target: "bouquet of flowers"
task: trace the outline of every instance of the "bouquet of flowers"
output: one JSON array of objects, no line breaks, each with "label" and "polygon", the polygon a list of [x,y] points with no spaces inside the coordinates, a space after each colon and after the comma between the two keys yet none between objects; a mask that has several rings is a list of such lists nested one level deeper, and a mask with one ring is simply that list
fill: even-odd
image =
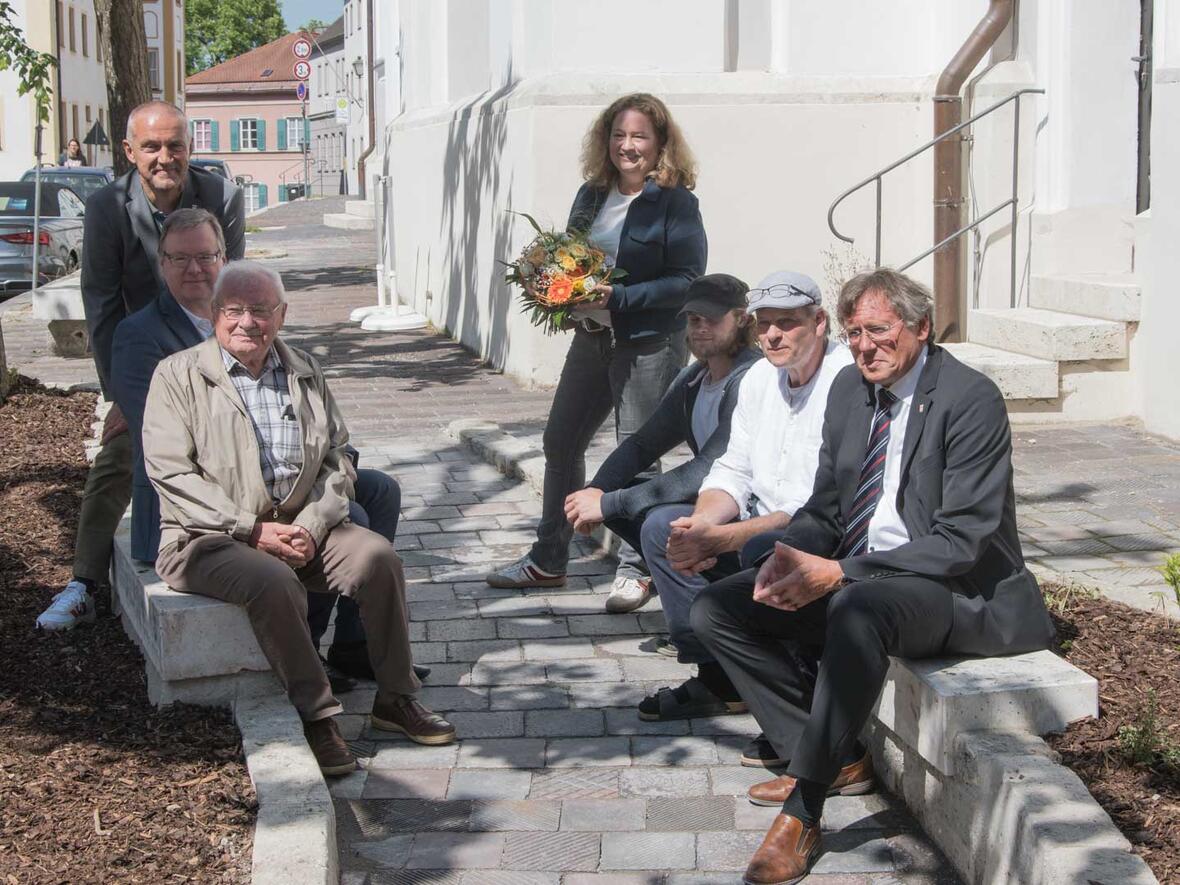
[{"label": "bouquet of flowers", "polygon": [[515,212],[525,217],[538,234],[524,249],[516,262],[503,262],[508,269],[505,281],[522,287],[522,311],[530,313],[533,324],[543,327],[547,334],[565,330],[576,305],[601,297],[594,290],[599,283],[621,278],[626,273],[614,267],[604,252],[591,244],[586,233],[578,231],[546,231],[528,214]]}]

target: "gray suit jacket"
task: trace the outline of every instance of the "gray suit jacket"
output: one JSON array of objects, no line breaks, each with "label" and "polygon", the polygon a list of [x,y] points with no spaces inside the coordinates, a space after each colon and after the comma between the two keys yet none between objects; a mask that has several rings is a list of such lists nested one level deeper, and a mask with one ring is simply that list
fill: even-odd
[{"label": "gray suit jacket", "polygon": [[[899,574],[914,574],[944,582],[953,596],[953,624],[946,649],[949,653],[988,655],[1026,652],[1047,647],[1054,632],[1036,581],[1025,567],[1017,532],[1009,424],[1003,398],[995,384],[936,345],[931,345],[909,414],[902,457],[902,469],[897,504],[911,540],[897,548],[844,559],[840,563],[849,579],[860,580]],[[781,540],[816,555],[832,556],[839,545],[857,486],[874,411],[873,388],[852,365],[838,375],[830,391],[815,486],[810,500],[794,515]]]},{"label": "gray suit jacket", "polygon": [[[104,394],[110,390],[111,349],[116,326],[125,317],[150,303],[164,287],[158,264],[159,234],[149,201],[144,193],[136,169],[132,170],[92,195],[86,205],[81,285],[91,347]],[[219,219],[226,239],[227,260],[242,259],[245,249],[245,218],[243,193],[236,185],[219,176],[190,167],[180,207],[203,207]]]}]

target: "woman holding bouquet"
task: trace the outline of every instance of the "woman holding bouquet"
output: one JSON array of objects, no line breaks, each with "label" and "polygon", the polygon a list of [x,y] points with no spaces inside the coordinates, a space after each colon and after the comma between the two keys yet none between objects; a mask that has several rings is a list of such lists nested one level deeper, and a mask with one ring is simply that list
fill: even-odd
[{"label": "woman holding bouquet", "polygon": [[[581,161],[585,181],[574,198],[567,228],[588,232],[591,243],[605,253],[625,276],[595,286],[598,299],[580,304],[574,314],[574,332],[544,433],[545,474],[542,515],[536,540],[529,554],[486,578],[491,586],[508,588],[564,586],[572,530],[564,515],[565,496],[585,486],[585,450],[605,419],[613,412],[618,442],[633,433],[645,422],[686,360],[683,317],[678,317],[689,282],[705,272],[707,244],[696,197],[691,193],[696,177],[695,160],[663,101],[651,95],[637,92],[617,99],[601,113],[584,138]],[[639,554],[625,546],[607,607],[611,611],[630,611],[643,605],[652,595]]]}]

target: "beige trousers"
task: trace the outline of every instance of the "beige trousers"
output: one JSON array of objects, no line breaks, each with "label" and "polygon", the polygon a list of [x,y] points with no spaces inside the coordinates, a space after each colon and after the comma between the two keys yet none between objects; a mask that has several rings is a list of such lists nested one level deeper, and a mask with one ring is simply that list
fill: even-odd
[{"label": "beige trousers", "polygon": [[87,477],[80,509],[73,568],[73,576],[104,584],[109,581],[113,537],[132,497],[132,447],[130,433],[126,432],[115,437],[102,446],[92,465]]},{"label": "beige trousers", "polygon": [[275,557],[221,533],[201,536],[181,546],[170,544],[161,549],[155,568],[162,579],[176,590],[213,597],[244,606],[264,654],[305,722],[339,714],[343,709],[332,694],[324,669],[311,639],[307,621],[307,592],[341,593],[357,601],[368,641],[368,651],[381,694],[415,695],[421,684],[413,673],[402,562],[384,537],[350,523],[342,523],[329,532],[312,562],[297,571]]}]

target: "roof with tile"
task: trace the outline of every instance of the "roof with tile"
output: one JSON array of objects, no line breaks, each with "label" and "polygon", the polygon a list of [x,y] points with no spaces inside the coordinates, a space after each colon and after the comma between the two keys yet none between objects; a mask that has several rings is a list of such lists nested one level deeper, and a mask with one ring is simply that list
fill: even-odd
[{"label": "roof with tile", "polygon": [[186,89],[192,86],[235,85],[248,84],[265,85],[282,83],[288,86],[298,82],[293,72],[293,66],[297,60],[292,51],[292,45],[301,37],[305,36],[304,32],[298,31],[283,36],[269,43],[186,78]]}]

